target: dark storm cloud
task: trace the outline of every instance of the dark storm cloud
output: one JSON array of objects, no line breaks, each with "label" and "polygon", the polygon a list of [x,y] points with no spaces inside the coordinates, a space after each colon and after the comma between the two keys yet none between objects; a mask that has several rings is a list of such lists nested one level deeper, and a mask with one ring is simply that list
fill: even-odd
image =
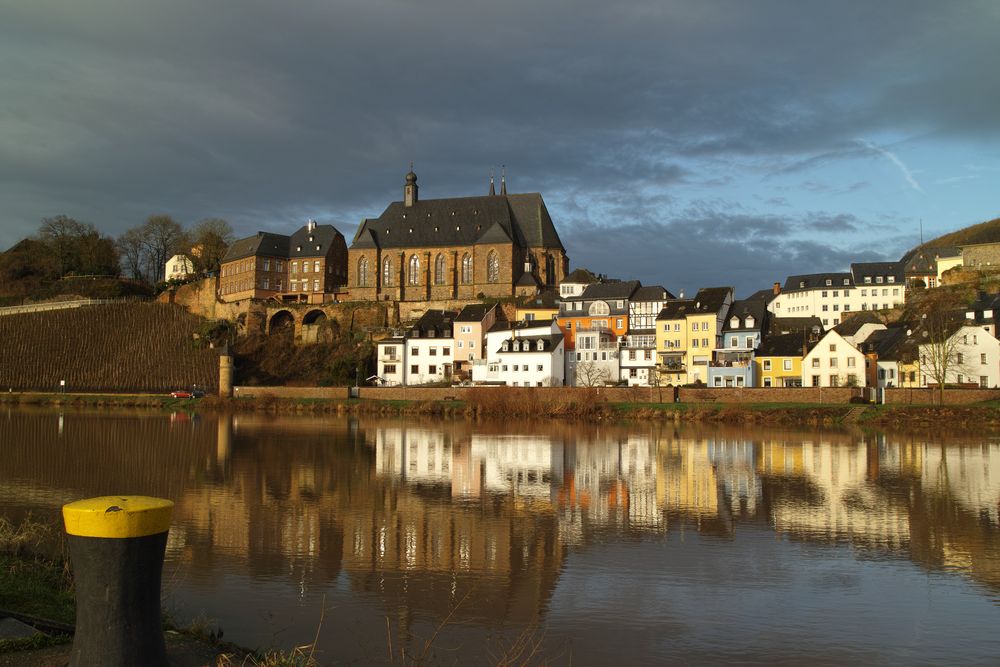
[{"label": "dark storm cloud", "polygon": [[[35,228],[40,217],[66,212],[116,234],[152,213],[167,212],[188,223],[209,215],[228,218],[241,234],[261,229],[285,230],[308,216],[336,223],[349,238],[361,217],[376,215],[401,193],[402,175],[413,159],[424,197],[485,193],[490,169],[506,163],[512,191],[542,191],[575,258],[600,258],[609,236],[623,244],[615,259],[652,252],[641,237],[620,234],[621,229],[675,231],[673,189],[690,182],[725,195],[733,177],[719,170],[696,174],[698,160],[724,165],[748,155],[767,172],[793,171],[872,152],[856,141],[885,129],[961,137],[1000,130],[1000,79],[984,75],[983,64],[991,63],[1000,6],[992,2],[636,2],[516,1],[483,5],[456,1],[269,2],[71,3],[0,1],[0,199],[4,204],[0,245],[9,245]],[[698,231],[672,249],[671,274],[676,282],[711,268],[698,251],[729,253],[713,265],[730,282],[764,275],[753,267],[776,265],[753,243],[795,232],[794,221],[749,211],[728,211],[730,218],[680,213]]]}]

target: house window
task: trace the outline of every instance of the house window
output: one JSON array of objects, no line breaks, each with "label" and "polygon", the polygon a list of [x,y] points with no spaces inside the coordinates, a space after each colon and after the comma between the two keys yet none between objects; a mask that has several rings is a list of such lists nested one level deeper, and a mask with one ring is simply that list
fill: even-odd
[{"label": "house window", "polygon": [[783,360],[783,369],[786,371],[791,371],[792,369],[792,360],[788,359],[784,359],[786,360]]},{"label": "house window", "polygon": [[386,364],[383,368],[383,373],[388,375],[392,375],[396,374],[396,364]]},{"label": "house window", "polygon": [[291,273],[295,275],[298,271],[298,262],[297,261],[291,263]]},{"label": "house window", "polygon": [[983,388],[987,388],[988,386],[988,376],[980,376],[980,387]]},{"label": "house window", "polygon": [[320,262],[318,260],[314,262],[313,269],[315,273],[321,273],[321,269]]},{"label": "house window", "polygon": [[544,369],[542,364],[538,364],[540,365],[537,365],[537,370],[538,372],[542,372]]},{"label": "house window", "polygon": [[369,285],[369,263],[367,257],[362,256],[358,261],[357,274],[357,282],[358,286],[365,287]]},{"label": "house window", "polygon": [[957,363],[959,364],[963,364],[964,362],[964,357],[963,353],[958,353],[957,356]]},{"label": "house window", "polygon": [[987,354],[982,352],[981,357],[981,365],[987,365]]},{"label": "house window", "polygon": [[409,264],[408,281],[410,285],[418,285],[419,283],[420,262],[418,257],[415,253],[410,259]]},{"label": "house window", "polygon": [[820,366],[820,360],[817,356],[817,358],[813,358],[811,361],[811,367],[814,368],[819,368]]},{"label": "house window", "polygon": [[436,374],[437,372],[437,366],[435,365],[429,365],[428,369],[428,373],[432,375]]},{"label": "house window", "polygon": [[831,357],[829,360],[829,366],[832,368],[837,368],[838,366],[838,359],[835,357]]},{"label": "house window", "polygon": [[621,318],[617,318],[616,321],[616,328],[620,330],[623,326],[623,319]]},{"label": "house window", "polygon": [[446,356],[450,356],[451,352],[450,348],[448,347],[443,347],[442,350],[442,355],[448,357]]},{"label": "house window", "polygon": [[411,356],[419,356],[419,347],[413,346],[415,347],[411,347]]},{"label": "house window", "polygon": [[856,367],[856,359],[853,357],[848,357],[847,360],[847,367],[851,368]]},{"label": "house window", "polygon": [[410,370],[410,374],[414,375],[418,374],[418,365],[413,364],[415,365],[411,365]]},{"label": "house window", "polygon": [[263,289],[268,289],[269,287],[269,279],[265,276],[262,281],[262,285]]},{"label": "house window", "polygon": [[319,292],[320,290],[320,281],[318,280],[314,280],[313,283],[313,291],[315,292]]},{"label": "house window", "polygon": [[763,381],[763,386],[766,387],[771,387],[772,385],[772,381],[770,377],[766,377]]},{"label": "house window", "polygon": [[709,323],[707,322],[703,322],[701,326],[701,330],[703,331],[707,331],[709,328]]},{"label": "house window", "polygon": [[815,387],[820,387],[821,385],[821,379],[819,375],[812,375],[811,378],[812,386]]},{"label": "house window", "polygon": [[429,350],[429,356],[437,356],[437,348],[435,347],[430,347]]},{"label": "house window", "polygon": [[303,261],[302,264],[302,272],[304,273],[308,273],[310,265],[308,261]]},{"label": "house window", "polygon": [[771,360],[767,359],[766,359],[762,361],[763,370],[768,371],[772,370],[771,369]]}]

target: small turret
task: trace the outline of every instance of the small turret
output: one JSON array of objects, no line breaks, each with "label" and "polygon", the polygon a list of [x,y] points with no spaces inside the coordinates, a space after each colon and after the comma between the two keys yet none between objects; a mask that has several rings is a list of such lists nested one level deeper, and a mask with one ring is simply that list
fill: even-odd
[{"label": "small turret", "polygon": [[410,171],[405,175],[404,198],[404,207],[412,207],[418,200],[418,187],[416,183],[417,177],[413,170],[413,165],[411,161],[410,166]]}]

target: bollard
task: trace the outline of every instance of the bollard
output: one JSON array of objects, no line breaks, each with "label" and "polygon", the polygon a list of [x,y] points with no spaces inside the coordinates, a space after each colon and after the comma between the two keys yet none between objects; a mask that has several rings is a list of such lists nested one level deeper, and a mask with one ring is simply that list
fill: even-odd
[{"label": "bollard", "polygon": [[107,496],[73,502],[62,507],[76,589],[76,627],[69,665],[75,667],[94,665],[112,667],[131,665],[167,666],[167,660],[161,621],[160,594],[162,567],[173,504],[170,500],[139,496]]}]

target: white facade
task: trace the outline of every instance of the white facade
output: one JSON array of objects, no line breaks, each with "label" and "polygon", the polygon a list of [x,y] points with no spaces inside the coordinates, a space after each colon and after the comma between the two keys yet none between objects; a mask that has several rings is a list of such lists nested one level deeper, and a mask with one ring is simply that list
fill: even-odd
[{"label": "white facade", "polygon": [[620,376],[619,349],[617,338],[613,332],[603,329],[581,329],[576,332],[575,349],[566,354],[566,384],[574,386],[601,386],[618,384]]},{"label": "white facade", "polygon": [[[626,345],[619,350],[620,374],[619,380],[625,380],[629,386],[650,386],[656,372],[656,356],[655,335],[645,336],[641,338],[628,334]],[[651,343],[647,339],[652,339]]]},{"label": "white facade", "polygon": [[377,342],[377,374],[386,385],[416,385],[449,381],[452,374],[452,350],[454,346],[454,338],[393,338]]},{"label": "white facade", "polygon": [[819,317],[825,329],[840,324],[844,313],[885,310],[901,305],[905,302],[906,285],[889,275],[864,278],[872,281],[854,284],[850,277],[833,277],[823,280],[820,285],[803,289],[796,289],[794,285],[788,290],[779,294],[769,303],[768,308],[776,317]]},{"label": "white facade", "polygon": [[476,383],[499,384],[509,386],[563,386],[565,377],[564,342],[558,326],[554,320],[534,327],[529,323],[519,323],[516,329],[503,328],[486,333],[486,359],[474,362],[472,380]]},{"label": "white facade", "polygon": [[190,258],[185,255],[174,255],[165,263],[165,280],[182,279],[194,274],[194,267]]},{"label": "white facade", "polygon": [[[951,352],[951,357],[947,365],[946,384],[959,384],[974,383],[987,388],[1000,387],[1000,341],[989,334],[979,327],[966,325],[957,330],[948,341],[947,347]],[[919,349],[921,377],[921,384],[926,386],[937,383],[928,360],[933,353],[928,345],[921,345]]]},{"label": "white facade", "polygon": [[830,330],[820,340],[804,357],[802,363],[802,386],[809,387],[866,386],[865,355],[836,331]]}]

